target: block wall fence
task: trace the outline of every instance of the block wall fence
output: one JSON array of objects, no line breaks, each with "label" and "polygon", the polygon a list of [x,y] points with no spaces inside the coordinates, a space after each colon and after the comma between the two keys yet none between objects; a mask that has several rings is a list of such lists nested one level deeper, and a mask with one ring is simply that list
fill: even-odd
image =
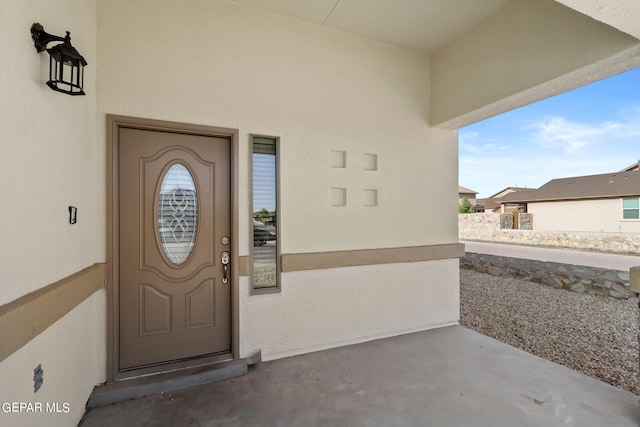
[{"label": "block wall fence", "polygon": [[487,213],[477,213],[473,214],[458,214],[459,240],[470,240],[540,246],[569,248],[626,254],[640,254],[640,234],[577,232],[545,231],[531,230],[532,226],[535,219],[532,214],[519,214],[519,223],[522,229],[513,229],[513,216],[509,214]]}]

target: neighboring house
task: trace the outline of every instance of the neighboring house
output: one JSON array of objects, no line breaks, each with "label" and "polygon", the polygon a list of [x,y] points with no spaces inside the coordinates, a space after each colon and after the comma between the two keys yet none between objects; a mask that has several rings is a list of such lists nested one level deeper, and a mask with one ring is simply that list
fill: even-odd
[{"label": "neighboring house", "polygon": [[476,206],[476,197],[478,193],[476,191],[466,188],[462,186],[458,186],[458,204],[460,205],[463,201],[465,197],[468,199],[472,206]]},{"label": "neighboring house", "polygon": [[[4,224],[0,258],[0,402],[68,402],[69,414],[0,414],[0,425],[77,425],[94,385],[176,368],[175,363],[253,358],[272,359],[453,324],[459,321],[459,259],[465,251],[458,238],[453,192],[458,180],[458,128],[640,65],[640,16],[626,13],[619,0],[451,0],[447,2],[396,0],[233,1],[119,0],[3,1],[0,33],[6,60],[1,70],[3,141],[0,169]],[[52,35],[71,31],[71,43],[85,57],[84,96],[67,96],[48,88],[49,55],[35,50],[29,28],[38,21]],[[254,248],[253,203],[257,180],[270,188],[276,202],[267,208],[277,216],[267,243]],[[161,187],[195,188],[198,210],[187,211],[185,198],[163,205],[162,222],[157,218]],[[252,154],[274,157],[262,182]],[[44,385],[35,395],[32,373],[39,364],[44,370]],[[69,220],[69,206],[77,206],[77,223]],[[258,267],[266,279],[257,287],[255,278]]]},{"label": "neighboring house", "polygon": [[622,170],[621,172],[637,171],[640,170],[640,159],[638,162]]},{"label": "neighboring house", "polygon": [[505,213],[510,213],[518,210],[522,206],[519,204],[513,204],[505,203],[504,206],[501,202],[502,197],[515,192],[525,192],[534,190],[535,189],[516,187],[508,187],[485,199],[478,199],[478,203],[482,208],[482,212]]},{"label": "neighboring house", "polygon": [[510,204],[522,204],[527,212],[533,214],[533,229],[550,231],[603,232],[640,233],[640,171],[631,169],[631,171],[557,179],[552,180],[536,190],[510,194],[500,199],[503,206]]}]

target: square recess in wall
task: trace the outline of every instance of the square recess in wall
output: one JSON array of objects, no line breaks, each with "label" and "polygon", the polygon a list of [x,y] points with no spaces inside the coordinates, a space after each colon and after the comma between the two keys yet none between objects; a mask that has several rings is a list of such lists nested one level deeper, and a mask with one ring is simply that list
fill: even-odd
[{"label": "square recess in wall", "polygon": [[363,155],[363,170],[370,171],[377,171],[378,169],[378,163],[377,154],[365,153]]},{"label": "square recess in wall", "polygon": [[330,160],[332,169],[333,168],[346,168],[346,151],[340,150],[331,150],[331,156]]},{"label": "square recess in wall", "polygon": [[341,207],[346,206],[346,188],[332,187],[330,190],[330,202],[332,207]]},{"label": "square recess in wall", "polygon": [[373,189],[366,189],[364,190],[363,191],[363,206],[368,207],[377,207],[378,205],[378,194],[377,190]]}]

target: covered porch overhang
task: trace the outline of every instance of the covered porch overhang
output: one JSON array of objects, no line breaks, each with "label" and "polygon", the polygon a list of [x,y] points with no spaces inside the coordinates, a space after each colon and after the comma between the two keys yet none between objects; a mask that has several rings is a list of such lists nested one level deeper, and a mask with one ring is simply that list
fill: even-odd
[{"label": "covered porch overhang", "polygon": [[[251,255],[249,134],[275,135],[288,143],[282,163],[289,177],[283,188],[283,254],[326,260],[353,250],[378,254],[424,247],[426,252],[459,245],[456,224],[457,128],[640,65],[640,20],[634,0],[429,0],[320,0],[303,4],[297,0],[253,1],[98,0],[49,2],[37,0],[30,5],[10,1],[1,30],[13,61],[2,72],[7,90],[4,111],[7,142],[3,159],[4,199],[28,208],[13,216],[8,243],[0,248],[3,287],[0,296],[0,325],[4,325],[0,355],[0,377],[10,386],[0,393],[3,402],[32,401],[70,403],[71,414],[46,420],[53,425],[76,424],[92,386],[108,381],[114,323],[107,320],[107,287],[114,284],[109,268],[106,114],[229,128],[239,131],[239,227],[233,253],[248,265]],[[637,425],[640,420],[635,396],[454,325],[458,318],[457,256],[407,262],[376,262],[336,269],[314,263],[314,269],[285,271],[283,293],[252,297],[247,267],[234,285],[239,321],[233,326],[242,359],[258,351],[271,358],[441,326],[447,327],[259,364],[245,377],[90,411],[84,425],[106,424],[213,425]],[[39,19],[56,34],[70,27],[77,47],[87,57],[86,96],[72,101],[51,92],[42,81],[46,58],[35,54],[27,29]],[[380,156],[380,171],[334,168],[327,160],[333,151],[350,157]],[[377,206],[333,204],[327,196],[333,188],[359,195],[373,187],[382,195]],[[37,425],[45,414],[2,414],[10,422]],[[34,396],[32,372],[40,364],[45,367],[45,387]],[[72,227],[66,216],[70,205],[81,207],[81,221]]]},{"label": "covered porch overhang", "polygon": [[362,0],[317,0],[312,6],[302,5],[295,0],[268,2],[257,0],[234,0],[237,3],[327,28],[429,55],[431,66],[431,84],[429,126],[455,130],[470,124],[591,83],[640,66],[640,18],[635,0],[487,0],[470,2],[463,0],[439,0],[420,2],[409,0],[383,1],[372,3]]}]

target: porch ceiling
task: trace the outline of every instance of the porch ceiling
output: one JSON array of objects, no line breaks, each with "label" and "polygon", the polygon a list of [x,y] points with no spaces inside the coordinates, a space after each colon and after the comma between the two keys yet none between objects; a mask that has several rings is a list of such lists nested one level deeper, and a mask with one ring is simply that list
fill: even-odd
[{"label": "porch ceiling", "polygon": [[495,12],[510,0],[347,0],[316,0],[303,2],[299,0],[235,0],[236,3],[254,7],[307,22],[390,44],[427,53],[431,53],[445,46]]}]

